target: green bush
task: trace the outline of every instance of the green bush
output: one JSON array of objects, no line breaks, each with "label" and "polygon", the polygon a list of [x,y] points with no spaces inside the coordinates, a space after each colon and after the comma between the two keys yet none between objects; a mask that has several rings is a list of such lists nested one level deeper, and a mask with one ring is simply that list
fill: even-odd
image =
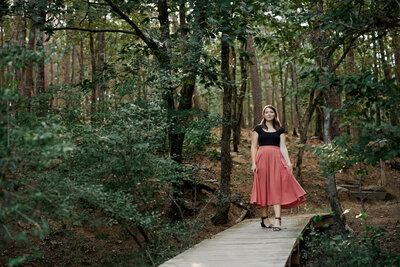
[{"label": "green bush", "polygon": [[400,266],[400,255],[394,255],[389,251],[383,247],[386,233],[383,228],[373,228],[367,227],[365,232],[359,235],[354,234],[350,234],[346,236],[332,234],[327,228],[322,229],[312,229],[308,236],[303,239],[305,247],[302,251],[301,258],[304,266],[390,266]]}]

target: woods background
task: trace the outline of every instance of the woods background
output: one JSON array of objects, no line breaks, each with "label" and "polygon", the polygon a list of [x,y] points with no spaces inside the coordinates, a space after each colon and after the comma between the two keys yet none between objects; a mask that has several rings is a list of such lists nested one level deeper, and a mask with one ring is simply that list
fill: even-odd
[{"label": "woods background", "polygon": [[[36,258],[35,237],[43,238],[62,229],[86,226],[114,226],[134,240],[136,246],[131,264],[157,265],[176,254],[179,249],[174,249],[200,230],[198,216],[207,203],[215,201],[215,211],[210,218],[216,226],[227,222],[231,205],[242,205],[231,194],[232,151],[240,152],[241,132],[247,131],[260,122],[262,108],[266,103],[276,106],[282,123],[290,136],[297,137],[294,170],[297,180],[302,183],[302,161],[307,141],[312,135],[325,142],[314,151],[321,159],[321,173],[326,177],[331,209],[335,216],[335,230],[345,234],[345,217],[337,195],[335,174],[358,165],[355,175],[361,185],[368,165],[380,166],[381,174],[376,183],[386,187],[391,179],[385,175],[385,163],[399,156],[400,64],[400,4],[396,1],[219,1],[197,0],[122,1],[116,0],[92,1],[2,0],[0,12],[0,165],[1,191],[0,231],[3,247],[17,244],[31,248],[20,255],[2,255],[0,263],[13,265]],[[195,179],[202,166],[194,164],[198,155],[221,159],[221,172],[215,176],[217,186],[214,197],[197,206],[196,194],[185,195],[185,188],[212,190],[209,183]],[[212,134],[218,126],[221,130],[220,137]],[[204,149],[215,144],[221,149]]]}]

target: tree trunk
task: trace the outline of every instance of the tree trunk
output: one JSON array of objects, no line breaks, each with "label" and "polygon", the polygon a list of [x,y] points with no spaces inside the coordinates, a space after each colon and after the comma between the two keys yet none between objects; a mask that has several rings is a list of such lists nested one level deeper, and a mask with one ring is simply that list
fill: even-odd
[{"label": "tree trunk", "polygon": [[74,45],[72,46],[71,61],[71,78],[70,82],[71,84],[75,84],[75,73],[76,57],[76,51],[77,53],[76,45]]},{"label": "tree trunk", "polygon": [[84,51],[83,38],[82,36],[80,40],[80,45],[79,56],[78,58],[80,67],[79,76],[79,83],[82,83],[84,79]]},{"label": "tree trunk", "polygon": [[[237,64],[236,57],[236,53],[234,45],[231,49],[231,55],[233,63],[232,70],[231,78],[232,82],[232,93],[233,97],[232,108],[232,117],[233,121],[234,121],[232,126],[233,136],[233,141],[235,138],[235,131],[234,129],[237,122],[236,120],[237,118],[237,99],[238,91],[237,93],[236,74]],[[235,144],[234,146],[234,151],[237,152],[238,152],[237,146],[235,151]]]},{"label": "tree trunk", "polygon": [[[326,33],[319,26],[316,35],[318,38],[315,42],[318,46],[320,50],[319,58],[317,58],[317,63],[321,69],[320,82],[325,89],[322,92],[322,97],[324,106],[331,108],[335,108],[336,102],[336,97],[331,97],[336,93],[334,87],[329,84],[328,73],[324,72],[322,68],[328,68],[332,61],[328,57],[326,48],[323,46],[326,40]],[[331,208],[334,214],[334,223],[338,232],[345,233],[345,218],[343,214],[337,192],[335,176],[334,174],[328,174],[327,179],[328,177],[327,189],[329,193],[330,198]],[[331,132],[330,133],[332,122],[334,121],[330,109],[324,109],[324,127],[323,131],[325,144],[330,144],[332,139]],[[324,14],[323,5],[323,0],[319,0],[317,3],[317,13],[321,15]]]},{"label": "tree trunk", "polygon": [[[26,18],[22,15],[21,17],[17,17],[18,23],[18,35],[17,39],[19,46],[24,47],[26,44]],[[20,95],[24,95],[25,79],[25,68],[20,68],[17,70],[17,74],[16,76],[18,83],[18,90]]]},{"label": "tree trunk", "polygon": [[[375,39],[373,42],[374,64],[373,69],[374,75],[375,75],[378,80],[379,78],[378,60],[377,58],[377,43]],[[381,124],[381,118],[380,109],[377,105],[376,108],[376,125],[380,126]],[[372,36],[375,37],[375,34]]]},{"label": "tree trunk", "polygon": [[246,62],[243,57],[243,52],[247,51],[245,47],[247,42],[243,41],[241,45],[241,50],[239,56],[241,75],[241,85],[239,94],[237,97],[237,107],[236,118],[233,130],[233,134],[234,151],[238,153],[238,147],[240,143],[240,139],[241,129],[243,118],[243,101],[246,93],[247,83],[247,66]]},{"label": "tree trunk", "polygon": [[303,182],[301,173],[302,161],[307,140],[307,135],[310,123],[316,106],[319,100],[320,96],[316,97],[315,96],[315,90],[314,88],[310,91],[308,105],[304,114],[303,118],[300,123],[299,129],[300,135],[297,157],[295,168],[295,174],[296,178],[301,185],[303,185]]},{"label": "tree trunk", "polygon": [[[292,76],[292,84],[294,92],[294,98],[295,99],[291,98],[292,108],[292,120],[293,132],[293,136],[298,136],[299,121],[298,112],[296,111],[298,106],[298,92],[299,94],[298,87],[297,73],[296,66],[294,60],[290,64]],[[294,100],[294,104],[293,102]]]},{"label": "tree trunk", "polygon": [[392,43],[394,55],[395,69],[395,76],[397,84],[397,86],[399,86],[400,88],[400,31],[393,31],[392,38]]},{"label": "tree trunk", "polygon": [[224,90],[223,97],[223,116],[222,125],[221,148],[221,178],[219,194],[218,193],[219,200],[217,204],[216,214],[212,218],[212,222],[216,225],[221,225],[227,223],[230,206],[230,179],[232,167],[232,161],[230,155],[230,147],[231,125],[230,126],[231,116],[232,90],[230,83],[229,58],[229,44],[222,37],[221,42],[221,67],[223,86]]},{"label": "tree trunk", "polygon": [[320,103],[318,103],[316,107],[315,114],[316,112],[315,121],[315,129],[314,136],[317,136],[319,140],[323,141],[323,125],[324,121],[323,118],[323,114],[322,109]]},{"label": "tree trunk", "polygon": [[271,78],[272,82],[272,85],[274,93],[274,98],[276,103],[276,107],[278,114],[279,119],[283,118],[282,117],[282,109],[281,98],[280,96],[278,87],[276,83],[276,78],[273,74]]},{"label": "tree trunk", "polygon": [[262,70],[264,77],[264,83],[266,100],[266,104],[268,105],[272,105],[272,102],[271,89],[269,76],[267,63],[267,59],[264,57],[263,56],[262,65]]},{"label": "tree trunk", "polygon": [[281,63],[279,63],[281,80],[281,90],[282,108],[282,116],[280,119],[282,125],[285,129],[287,128],[286,117],[286,95],[287,89],[288,73],[288,69],[287,67],[283,79],[283,68]]},{"label": "tree trunk", "polygon": [[[252,117],[251,106],[250,102],[251,103],[250,93],[248,90],[247,97],[247,121],[246,126],[249,128],[253,126],[254,128],[254,125],[252,125]],[[248,88],[250,88],[250,79],[248,79],[247,89]]]},{"label": "tree trunk", "polygon": [[261,88],[258,71],[258,66],[254,44],[253,37],[248,35],[247,40],[247,51],[250,55],[251,53],[250,60],[251,64],[250,65],[250,71],[252,91],[253,103],[253,125],[257,125],[261,121],[262,117],[262,103]]},{"label": "tree trunk", "polygon": [[[31,60],[28,65],[26,69],[26,71],[25,88],[24,93],[27,98],[28,105],[27,106],[29,110],[30,108],[30,100],[33,95],[33,61]],[[34,51],[35,49],[36,29],[36,28],[32,19],[30,22],[30,25],[28,46],[28,50]]]},{"label": "tree trunk", "polygon": [[100,32],[96,34],[97,40],[97,65],[96,70],[98,82],[97,85],[97,98],[100,102],[104,100],[104,77],[103,79],[105,56],[105,34],[104,32]]},{"label": "tree trunk", "polygon": [[[37,88],[37,93],[40,94],[44,94],[45,90],[46,90],[45,85],[46,78],[45,77],[45,61],[42,57],[38,63],[37,72],[37,82],[36,80]],[[44,50],[44,46],[45,36],[43,31],[39,30],[37,27],[36,32],[37,32],[36,47],[38,51],[42,51]],[[39,102],[40,106],[40,115],[43,116],[47,115],[48,106],[48,102],[46,98],[42,95]],[[40,11],[39,15],[39,19],[38,23],[45,23],[45,13]]]},{"label": "tree trunk", "polygon": [[[64,83],[65,85],[70,84],[70,75],[71,65],[70,61],[71,55],[70,56],[71,52],[70,53],[69,48],[66,49],[69,49],[65,52],[64,57]],[[66,37],[66,42],[67,44],[70,43],[70,39],[67,35]]]},{"label": "tree trunk", "polygon": [[[387,58],[389,58],[387,51],[386,52],[383,41],[381,37],[378,41],[379,46],[380,50],[381,60],[385,77],[386,80],[388,81],[392,79],[391,67],[389,65],[386,59]],[[396,114],[394,112],[390,114],[390,121],[393,126],[399,125],[398,124],[398,118]]]},{"label": "tree trunk", "polygon": [[93,34],[91,33],[89,34],[90,40],[90,50],[91,60],[92,80],[92,85],[91,104],[91,112],[94,113],[96,109],[97,95],[97,77],[96,60],[96,56],[95,52]]}]

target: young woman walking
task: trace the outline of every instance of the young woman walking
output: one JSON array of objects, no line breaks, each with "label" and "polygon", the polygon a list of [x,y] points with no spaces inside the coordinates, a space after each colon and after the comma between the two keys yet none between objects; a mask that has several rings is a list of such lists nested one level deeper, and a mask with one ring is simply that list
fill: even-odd
[{"label": "young woman walking", "polygon": [[[262,114],[263,118],[259,125],[255,127],[252,133],[251,155],[252,159],[252,170],[254,173],[254,179],[251,197],[251,204],[260,206],[262,214],[261,221],[262,228],[271,228],[275,231],[281,231],[281,208],[286,209],[293,208],[301,204],[306,200],[305,195],[306,193],[296,180],[292,173],[292,167],[286,146],[285,130],[281,125],[275,107],[268,105],[264,107]],[[268,206],[274,205],[275,219],[274,225],[267,219]]]}]

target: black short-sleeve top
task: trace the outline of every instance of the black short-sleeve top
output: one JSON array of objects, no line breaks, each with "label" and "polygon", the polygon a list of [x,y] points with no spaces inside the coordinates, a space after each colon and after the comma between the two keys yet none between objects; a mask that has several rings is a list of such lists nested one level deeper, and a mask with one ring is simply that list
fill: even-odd
[{"label": "black short-sleeve top", "polygon": [[282,127],[278,130],[274,132],[266,132],[266,131],[262,129],[261,125],[258,125],[252,130],[255,131],[258,133],[258,142],[259,146],[280,146],[280,135],[285,132],[285,129]]}]

